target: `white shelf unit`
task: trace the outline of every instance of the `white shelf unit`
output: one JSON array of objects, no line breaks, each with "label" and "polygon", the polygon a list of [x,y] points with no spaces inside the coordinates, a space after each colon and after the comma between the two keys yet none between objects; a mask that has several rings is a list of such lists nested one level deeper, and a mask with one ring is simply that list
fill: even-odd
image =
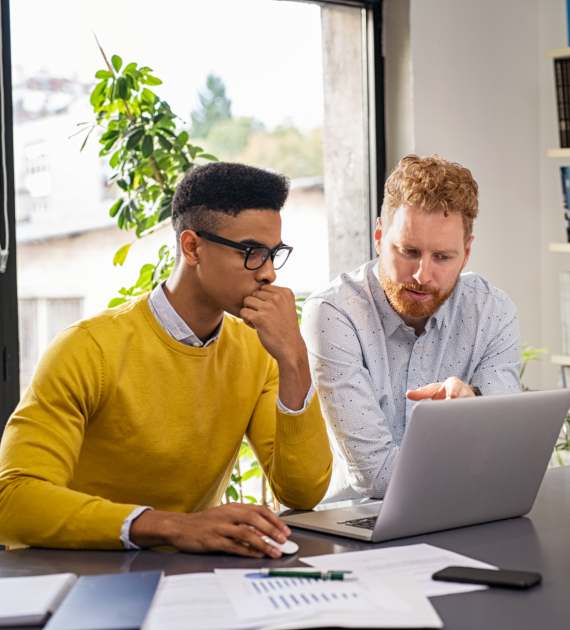
[{"label": "white shelf unit", "polygon": [[[566,370],[570,368],[570,355],[551,355],[551,362],[560,367],[563,386],[567,386]],[[559,159],[570,160],[570,148],[549,148],[546,153],[547,157],[555,159]],[[570,58],[570,47],[547,50],[546,54],[547,58],[555,59]],[[553,242],[548,245],[548,251],[555,253],[563,253],[570,254],[570,243]]]},{"label": "white shelf unit", "polygon": [[548,248],[550,252],[559,253],[570,253],[570,243],[549,243]]},{"label": "white shelf unit", "polygon": [[554,59],[555,58],[566,58],[570,57],[570,47],[560,48],[550,49],[546,51],[546,57]]},{"label": "white shelf unit", "polygon": [[560,367],[560,371],[563,388],[568,386],[566,373],[566,369],[570,369],[570,356],[566,355],[551,355],[551,362]]},{"label": "white shelf unit", "polygon": [[547,157],[551,158],[566,159],[570,159],[570,148],[552,148],[547,150]]}]

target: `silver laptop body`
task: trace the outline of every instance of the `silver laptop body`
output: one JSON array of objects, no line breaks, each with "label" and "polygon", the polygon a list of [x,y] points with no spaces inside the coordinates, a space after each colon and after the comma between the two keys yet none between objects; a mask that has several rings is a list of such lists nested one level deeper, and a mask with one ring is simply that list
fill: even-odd
[{"label": "silver laptop body", "polygon": [[[415,407],[408,423],[390,483],[383,501],[364,502],[359,505],[339,508],[321,507],[315,510],[282,517],[289,525],[374,542],[437,531],[523,515],[532,507],[570,404],[570,389],[438,401],[421,401]],[[351,524],[366,518],[368,523]]]}]

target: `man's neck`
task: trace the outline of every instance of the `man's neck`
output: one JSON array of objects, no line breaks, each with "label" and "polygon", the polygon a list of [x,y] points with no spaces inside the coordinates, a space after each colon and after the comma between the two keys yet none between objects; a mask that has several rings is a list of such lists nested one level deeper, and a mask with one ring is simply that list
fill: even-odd
[{"label": "man's neck", "polygon": [[188,275],[182,272],[179,267],[175,267],[174,271],[163,287],[167,299],[178,314],[190,328],[195,335],[203,342],[207,341],[215,332],[223,319],[224,312],[210,306],[207,299],[202,295],[197,286]]},{"label": "man's neck", "polygon": [[419,319],[407,317],[400,315],[402,319],[406,324],[414,329],[416,336],[420,336],[424,332],[426,324],[429,318],[423,318]]}]

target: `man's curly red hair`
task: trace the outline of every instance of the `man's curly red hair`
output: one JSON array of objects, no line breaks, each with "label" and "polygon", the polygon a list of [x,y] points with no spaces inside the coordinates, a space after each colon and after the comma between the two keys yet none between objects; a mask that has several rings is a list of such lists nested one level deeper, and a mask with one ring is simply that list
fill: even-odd
[{"label": "man's curly red hair", "polygon": [[415,155],[407,155],[401,159],[385,183],[382,216],[385,226],[390,223],[396,210],[403,205],[418,207],[427,212],[461,213],[466,240],[472,235],[473,223],[478,213],[478,186],[469,170],[457,163],[450,162],[436,155],[422,157]]}]

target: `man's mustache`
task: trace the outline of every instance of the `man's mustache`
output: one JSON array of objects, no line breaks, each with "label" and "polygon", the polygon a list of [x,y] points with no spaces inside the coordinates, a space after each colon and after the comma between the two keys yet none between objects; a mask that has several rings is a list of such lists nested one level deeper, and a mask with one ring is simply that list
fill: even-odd
[{"label": "man's mustache", "polygon": [[409,290],[421,293],[429,294],[435,296],[439,294],[438,290],[428,287],[424,285],[413,283],[400,283],[400,290]]}]

